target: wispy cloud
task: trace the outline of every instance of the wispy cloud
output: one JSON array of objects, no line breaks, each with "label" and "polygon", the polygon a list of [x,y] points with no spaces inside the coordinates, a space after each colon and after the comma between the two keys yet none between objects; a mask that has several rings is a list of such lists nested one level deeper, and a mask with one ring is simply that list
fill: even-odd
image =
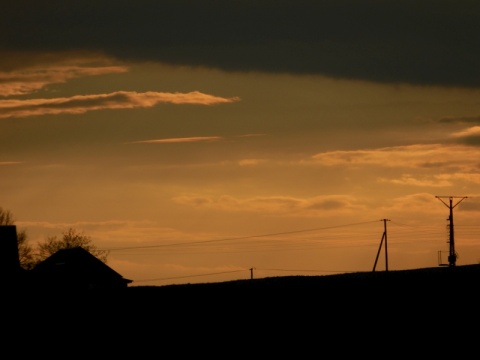
[{"label": "wispy cloud", "polygon": [[452,132],[451,137],[456,140],[454,142],[458,143],[475,146],[480,146],[480,126],[473,126],[453,133]]},{"label": "wispy cloud", "polygon": [[11,165],[15,165],[23,163],[21,162],[10,161],[6,161],[4,162],[0,162],[0,166]]},{"label": "wispy cloud", "polygon": [[454,133],[450,136],[457,138],[472,137],[472,136],[479,137],[480,135],[480,126],[475,126],[468,128]]},{"label": "wispy cloud", "polygon": [[438,175],[438,179],[442,179],[451,180],[449,179],[455,180],[459,180],[466,181],[478,184],[480,184],[480,173],[476,172],[474,173],[462,173],[444,174]]},{"label": "wispy cloud", "polygon": [[445,173],[432,175],[426,174],[403,174],[398,177],[389,178],[383,177],[378,178],[377,181],[381,183],[389,183],[395,185],[438,188],[443,187],[450,187],[455,186],[457,181],[459,181],[476,184],[480,184],[480,174],[477,172],[464,173],[464,172],[452,172],[450,173]]},{"label": "wispy cloud", "polygon": [[239,165],[242,166],[254,166],[259,165],[266,162],[268,160],[262,159],[243,159],[239,161]]},{"label": "wispy cloud", "polygon": [[446,117],[442,118],[437,121],[439,123],[480,123],[480,118],[479,114],[474,116],[464,116]]},{"label": "wispy cloud", "polygon": [[448,167],[463,168],[465,172],[477,170],[476,159],[480,158],[480,148],[462,145],[423,144],[415,145],[389,147],[370,150],[334,151],[319,153],[313,156],[313,160],[325,166],[347,166],[352,167],[370,165],[386,167],[425,168],[433,168]]},{"label": "wispy cloud", "polygon": [[379,183],[380,182],[390,183],[396,185],[404,185],[422,187],[443,187],[452,186],[453,183],[444,178],[439,178],[434,176],[432,180],[432,178],[421,177],[410,174],[404,174],[399,178],[390,178],[392,179],[382,178],[378,179]]},{"label": "wispy cloud", "polygon": [[[150,143],[154,144],[156,143],[160,144],[165,143],[180,143],[203,142],[211,142],[225,140],[226,138],[222,136],[200,136],[198,137],[191,137],[169,138],[157,139],[143,140],[127,142],[127,144],[135,144]],[[249,165],[258,164],[264,160],[258,159],[246,159],[240,161],[240,165]],[[238,138],[252,137],[263,136],[263,134],[248,134],[246,135],[241,135],[235,136]]]},{"label": "wispy cloud", "polygon": [[299,198],[284,196],[258,197],[243,199],[227,195],[218,197],[204,196],[187,195],[175,197],[173,200],[180,204],[201,208],[206,208],[227,211],[235,211],[258,212],[270,214],[286,215],[291,216],[317,216],[326,212],[330,215],[336,214],[347,211],[362,211],[363,205],[353,198],[346,195],[331,195],[308,198]]},{"label": "wispy cloud", "polygon": [[69,114],[80,114],[90,111],[108,109],[124,109],[145,108],[152,107],[161,103],[182,104],[211,105],[236,102],[240,98],[225,98],[206,94],[196,91],[185,93],[147,92],[142,93],[122,91],[107,94],[85,95],[79,95],[66,98],[16,100],[6,100],[0,101],[0,118],[23,117],[46,115]]},{"label": "wispy cloud", "polygon": [[444,209],[437,199],[436,199],[434,194],[424,192],[422,193],[414,193],[394,198],[384,205],[382,212],[391,214],[399,217],[403,217],[407,216],[411,221],[425,221],[420,217],[411,216],[413,214],[418,214],[425,213],[426,209],[437,212],[444,212]]},{"label": "wispy cloud", "polygon": [[202,142],[207,142],[218,141],[223,139],[223,137],[215,136],[211,136],[209,137],[193,137],[175,138],[171,138],[159,139],[149,140],[137,141],[129,142],[129,144],[148,143],[148,144],[167,143],[181,143]]},{"label": "wispy cloud", "polygon": [[65,83],[68,80],[80,77],[117,73],[122,73],[128,71],[128,68],[124,66],[118,66],[86,67],[75,65],[57,65],[48,67],[33,67],[15,71],[5,72],[0,72],[0,96],[7,96],[24,95],[32,93],[53,84]]},{"label": "wispy cloud", "polygon": [[266,136],[266,134],[263,134],[260,133],[256,134],[248,134],[240,135],[237,137],[257,137]]}]

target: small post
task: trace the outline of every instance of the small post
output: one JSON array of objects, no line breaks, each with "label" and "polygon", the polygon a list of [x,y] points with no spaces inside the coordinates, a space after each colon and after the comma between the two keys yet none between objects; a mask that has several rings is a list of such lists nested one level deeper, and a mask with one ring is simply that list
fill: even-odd
[{"label": "small post", "polygon": [[388,219],[382,219],[382,220],[384,223],[384,230],[380,244],[376,257],[372,272],[375,272],[376,266],[378,259],[382,246],[382,245],[385,240],[385,256],[386,270],[388,273],[388,259],[387,240],[387,232],[386,221],[391,221]]},{"label": "small post", "polygon": [[387,230],[386,221],[390,221],[387,219],[383,219],[384,225],[384,230],[385,248],[385,259],[386,271],[388,271],[388,258],[387,241]]}]

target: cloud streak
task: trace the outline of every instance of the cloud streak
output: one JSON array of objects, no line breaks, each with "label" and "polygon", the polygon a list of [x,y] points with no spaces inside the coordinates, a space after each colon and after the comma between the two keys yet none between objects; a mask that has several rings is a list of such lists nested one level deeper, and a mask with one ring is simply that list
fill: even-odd
[{"label": "cloud streak", "polygon": [[[171,138],[157,139],[143,140],[128,142],[128,144],[140,144],[144,143],[151,144],[180,143],[203,142],[211,142],[223,140],[225,139],[225,137],[219,136],[203,136],[201,137],[191,137]],[[250,165],[257,164],[264,161],[257,159],[248,159],[240,161],[240,165]],[[238,135],[237,138],[243,138],[264,136],[264,134],[248,134],[244,135]]]},{"label": "cloud streak", "polygon": [[477,159],[480,155],[480,148],[472,147],[461,145],[423,144],[399,146],[368,150],[342,151],[334,151],[319,153],[313,156],[313,160],[325,166],[344,166],[355,167],[369,165],[373,166],[392,167],[399,167],[423,169],[436,168],[464,168],[465,172],[472,171],[478,171],[476,161],[472,163],[472,159]]},{"label": "cloud streak", "polygon": [[26,68],[20,71],[0,72],[0,96],[13,96],[24,95],[32,93],[53,84],[65,83],[68,80],[80,77],[117,73],[122,73],[128,71],[128,67],[122,66],[86,67],[79,66],[59,66]]},{"label": "cloud streak", "polygon": [[214,209],[224,211],[235,211],[250,212],[266,214],[275,214],[285,216],[316,216],[320,215],[327,216],[332,216],[345,212],[359,212],[363,210],[363,205],[359,204],[358,200],[346,195],[330,195],[314,197],[305,199],[285,196],[257,197],[242,199],[233,196],[225,195],[217,197],[205,196],[185,195],[176,197],[173,199],[176,203],[197,208]]},{"label": "cloud streak", "polygon": [[469,128],[453,133],[451,136],[455,138],[480,138],[480,126],[474,126]]},{"label": "cloud streak", "polygon": [[186,93],[146,92],[142,93],[122,91],[118,91],[107,94],[85,95],[79,95],[66,98],[40,99],[36,99],[20,100],[16,99],[0,101],[0,118],[14,118],[47,115],[70,114],[81,114],[89,111],[109,109],[122,109],[149,108],[161,103],[180,104],[209,105],[214,105],[239,101],[239,98],[224,98],[202,93],[198,91]]},{"label": "cloud streak", "polygon": [[137,141],[129,142],[129,144],[154,144],[175,143],[182,143],[203,142],[207,142],[218,141],[222,139],[223,139],[223,137],[215,136],[211,136],[209,137],[193,137],[175,138],[157,139],[153,140],[149,140]]},{"label": "cloud streak", "polygon": [[15,165],[21,164],[23,162],[7,161],[0,161],[0,166]]},{"label": "cloud streak", "polygon": [[[285,1],[265,0],[218,1],[214,0],[173,0],[158,2],[144,0],[116,3],[106,0],[98,0],[93,9],[78,1],[61,2],[55,1],[47,7],[35,0],[25,0],[12,3],[0,12],[0,52],[58,52],[76,50],[99,52],[127,61],[153,61],[171,64],[208,67],[232,71],[255,71],[275,73],[316,74],[339,78],[358,79],[389,83],[405,83],[450,86],[480,87],[480,78],[477,74],[480,60],[480,3],[467,0],[392,0],[388,1],[366,0],[289,0]],[[8,60],[9,67],[15,65],[13,60]]]},{"label": "cloud streak", "polygon": [[382,178],[377,181],[382,182],[390,183],[396,185],[401,185],[421,187],[442,187],[451,186],[453,183],[444,178],[434,176],[433,180],[431,179],[419,178],[410,174],[403,174],[400,178],[394,179],[390,179]]}]

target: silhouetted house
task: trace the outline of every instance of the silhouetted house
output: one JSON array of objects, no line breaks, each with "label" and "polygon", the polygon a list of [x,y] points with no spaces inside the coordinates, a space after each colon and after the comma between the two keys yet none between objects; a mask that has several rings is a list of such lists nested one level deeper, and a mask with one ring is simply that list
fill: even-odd
[{"label": "silhouetted house", "polygon": [[125,288],[133,281],[123,277],[89,252],[81,247],[61,249],[40,263],[32,270],[36,284],[46,289],[59,290],[79,290],[112,289]]},{"label": "silhouetted house", "polygon": [[81,247],[60,250],[40,263],[32,270],[26,270],[21,267],[20,262],[16,225],[0,225],[0,274],[2,281],[2,285],[14,288],[36,288],[40,290],[69,290],[111,289],[126,288],[132,281],[123,277],[89,252]]}]

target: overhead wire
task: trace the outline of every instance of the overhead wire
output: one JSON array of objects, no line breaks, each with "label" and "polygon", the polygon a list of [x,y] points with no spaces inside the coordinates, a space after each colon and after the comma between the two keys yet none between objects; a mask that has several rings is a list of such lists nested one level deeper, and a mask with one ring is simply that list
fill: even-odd
[{"label": "overhead wire", "polygon": [[[223,253],[251,253],[279,251],[301,251],[313,249],[328,249],[346,247],[378,246],[377,239],[373,242],[362,240],[360,244],[356,239],[367,236],[373,235],[373,231],[368,231],[361,233],[341,232],[336,234],[326,233],[312,237],[296,239],[303,242],[291,243],[291,239],[281,237],[295,234],[344,228],[377,222],[377,220],[338,225],[280,232],[243,236],[185,242],[112,248],[108,251],[133,250],[159,248],[169,248],[188,247],[206,244],[229,243],[228,247],[219,248],[209,251],[200,248],[187,250],[184,248],[180,250],[182,255],[200,253]],[[392,222],[391,224],[397,226],[396,231],[389,235],[389,244],[406,245],[413,242],[423,242],[427,243],[437,241],[439,236],[446,236],[445,232],[438,230],[438,227],[428,226],[419,226]],[[163,281],[241,272],[246,272],[252,269],[242,269],[244,270],[225,271],[202,274],[159,278],[151,279],[135,280],[136,283],[145,282]],[[341,270],[317,270],[267,269],[258,268],[259,271],[294,272],[341,273]],[[231,247],[232,243],[239,240],[255,239],[256,238],[271,238],[266,242],[233,244],[235,248]],[[326,244],[321,242],[325,240],[331,240],[337,242]],[[476,226],[471,226],[466,229],[470,233]],[[355,240],[347,240],[354,236]]]},{"label": "overhead wire", "polygon": [[338,228],[366,224],[376,222],[376,221],[371,221],[356,223],[325,227],[290,231],[255,235],[251,235],[238,237],[204,240],[188,242],[172,243],[165,244],[147,245],[137,246],[123,247],[104,249],[99,250],[116,251],[123,250],[142,249],[162,247],[175,246],[194,245],[208,243],[212,243],[229,241],[240,240],[265,237],[291,234],[308,232]]}]

